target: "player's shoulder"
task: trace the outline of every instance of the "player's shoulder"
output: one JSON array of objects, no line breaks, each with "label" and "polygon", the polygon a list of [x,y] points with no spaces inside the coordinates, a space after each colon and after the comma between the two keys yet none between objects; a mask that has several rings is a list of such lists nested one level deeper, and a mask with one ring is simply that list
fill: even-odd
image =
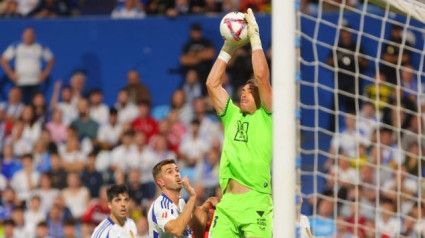
[{"label": "player's shoulder", "polygon": [[156,199],[152,205],[155,209],[170,209],[172,204],[172,203],[171,199],[167,197],[164,193],[160,193],[162,194]]},{"label": "player's shoulder", "polygon": [[107,236],[107,235],[114,225],[114,222],[108,217],[109,218],[104,219],[95,229],[93,232],[92,237],[93,238],[102,238]]}]

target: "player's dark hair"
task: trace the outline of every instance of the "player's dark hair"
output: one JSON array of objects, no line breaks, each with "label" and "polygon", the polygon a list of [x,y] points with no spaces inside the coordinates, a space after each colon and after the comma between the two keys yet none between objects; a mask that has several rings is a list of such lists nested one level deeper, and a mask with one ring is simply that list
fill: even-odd
[{"label": "player's dark hair", "polygon": [[153,169],[152,172],[153,177],[155,181],[156,182],[158,174],[161,172],[161,168],[165,165],[170,164],[176,164],[176,162],[172,159],[166,159],[168,160],[164,160],[156,164]]},{"label": "player's dark hair", "polygon": [[112,202],[113,199],[121,194],[127,194],[128,196],[128,190],[126,186],[122,184],[120,185],[113,185],[107,189],[107,194],[108,202]]},{"label": "player's dark hair", "polygon": [[252,87],[252,94],[255,101],[256,107],[258,110],[261,106],[261,101],[259,93],[258,84],[256,80],[254,79],[249,79],[245,84],[244,86],[248,84],[250,84]]}]

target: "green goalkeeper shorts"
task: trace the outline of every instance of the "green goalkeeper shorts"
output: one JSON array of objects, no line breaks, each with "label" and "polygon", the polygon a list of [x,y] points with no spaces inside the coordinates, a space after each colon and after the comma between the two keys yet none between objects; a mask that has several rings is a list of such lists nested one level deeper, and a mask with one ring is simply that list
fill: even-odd
[{"label": "green goalkeeper shorts", "polygon": [[272,238],[273,208],[272,199],[270,194],[259,193],[253,190],[249,191],[248,193],[238,194],[225,193],[217,206],[211,226],[209,236],[209,238],[230,238],[251,237]]}]

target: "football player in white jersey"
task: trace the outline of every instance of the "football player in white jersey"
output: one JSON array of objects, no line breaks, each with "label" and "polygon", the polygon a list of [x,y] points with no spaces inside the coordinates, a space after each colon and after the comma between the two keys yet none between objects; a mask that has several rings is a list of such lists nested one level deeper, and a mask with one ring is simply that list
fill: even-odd
[{"label": "football player in white jersey", "polygon": [[132,219],[127,217],[128,213],[129,196],[127,187],[124,185],[114,185],[107,189],[108,206],[111,211],[110,216],[103,220],[95,229],[91,237],[94,238],[135,238],[137,235],[137,230],[135,222]]},{"label": "football player in white jersey", "polygon": [[[148,213],[149,229],[149,237],[152,238],[195,238],[194,234],[196,234],[196,238],[203,237],[203,231],[207,222],[209,210],[208,208],[213,207],[218,203],[218,199],[214,197],[209,198],[202,206],[195,207],[196,194],[194,189],[190,185],[187,176],[182,179],[178,168],[174,160],[164,160],[155,165],[152,172],[156,183],[162,191],[161,195],[154,201],[150,208]],[[187,204],[180,195],[183,186],[189,195]],[[190,226],[194,227],[195,233],[192,233]]]}]

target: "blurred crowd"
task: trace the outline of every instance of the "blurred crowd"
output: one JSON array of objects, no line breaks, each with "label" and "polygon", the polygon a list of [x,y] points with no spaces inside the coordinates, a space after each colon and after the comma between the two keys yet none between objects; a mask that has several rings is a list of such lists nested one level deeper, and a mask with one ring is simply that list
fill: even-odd
[{"label": "blurred crowd", "polygon": [[[181,85],[172,93],[170,103],[153,106],[151,93],[138,71],[130,68],[123,79],[127,84],[116,92],[114,105],[105,105],[102,89],[87,89],[85,72],[77,71],[65,83],[56,79],[51,98],[46,98],[41,87],[55,65],[55,56],[48,46],[37,43],[35,30],[31,28],[24,29],[20,43],[13,43],[3,50],[0,61],[7,78],[13,83],[6,100],[0,102],[0,217],[3,225],[0,229],[0,237],[90,237],[92,231],[97,224],[109,215],[105,187],[111,184],[126,184],[130,192],[131,204],[130,215],[136,222],[140,237],[147,237],[147,209],[159,192],[153,180],[152,169],[155,164],[164,159],[175,159],[183,176],[188,176],[196,191],[199,205],[209,196],[221,196],[218,180],[219,162],[223,137],[223,128],[206,94],[205,81],[216,55],[216,50],[211,42],[202,36],[202,27],[195,22],[190,29],[188,40],[182,47],[180,58],[182,77]],[[240,88],[252,74],[250,46],[238,49],[229,63],[229,70],[224,79],[224,86],[237,104]]]},{"label": "blurred crowd", "polygon": [[175,17],[180,15],[195,14],[216,14],[225,13],[233,11],[241,11],[245,12],[249,7],[258,12],[270,13],[271,9],[271,0],[0,0],[0,17],[5,18],[24,18],[28,17],[41,18],[48,18],[91,15],[111,15],[112,18],[141,18],[151,15],[165,15],[169,17]]},{"label": "blurred crowd", "polygon": [[346,21],[339,32],[338,48],[330,52],[327,62],[329,69],[335,72],[335,90],[332,118],[328,131],[332,137],[329,150],[325,155],[328,159],[320,170],[326,180],[324,188],[317,196],[310,197],[309,203],[317,208],[317,216],[311,220],[313,233],[318,236],[355,237],[425,237],[425,205],[424,194],[425,183],[423,179],[425,172],[423,160],[425,153],[425,101],[421,70],[416,68],[412,60],[415,44],[407,36],[403,39],[403,28],[396,24],[391,26],[389,39],[383,42],[381,58],[373,76],[367,76],[366,71],[370,59],[352,35],[353,30]]}]

